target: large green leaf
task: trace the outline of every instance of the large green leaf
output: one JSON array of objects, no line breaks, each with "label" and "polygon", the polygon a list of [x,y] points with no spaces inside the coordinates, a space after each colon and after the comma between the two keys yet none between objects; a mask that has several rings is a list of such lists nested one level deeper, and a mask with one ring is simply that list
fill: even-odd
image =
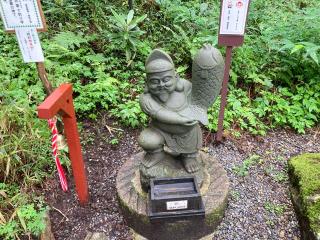
[{"label": "large green leaf", "polygon": [[130,10],[127,16],[127,24],[129,25],[131,22],[134,16],[134,10]]}]

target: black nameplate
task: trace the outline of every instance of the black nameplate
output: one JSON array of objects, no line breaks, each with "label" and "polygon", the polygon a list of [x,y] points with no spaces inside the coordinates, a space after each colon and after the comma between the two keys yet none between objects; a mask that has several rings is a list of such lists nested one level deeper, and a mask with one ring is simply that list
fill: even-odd
[{"label": "black nameplate", "polygon": [[197,184],[195,177],[181,177],[177,178],[158,178],[150,180],[150,191],[149,214],[150,220],[171,219],[179,219],[189,217],[200,216],[204,216],[205,213],[203,204],[199,190]]}]

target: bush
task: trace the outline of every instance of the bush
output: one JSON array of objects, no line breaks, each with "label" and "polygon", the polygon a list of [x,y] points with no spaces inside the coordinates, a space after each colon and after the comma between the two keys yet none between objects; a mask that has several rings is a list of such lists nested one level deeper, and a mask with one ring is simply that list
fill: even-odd
[{"label": "bush", "polygon": [[45,227],[44,222],[44,215],[46,210],[43,205],[43,201],[36,196],[32,196],[32,197],[24,192],[21,192],[18,185],[0,183],[0,196],[1,206],[0,211],[0,237],[3,237],[3,239],[19,239],[19,236],[28,236],[30,239],[41,234]]},{"label": "bush", "polygon": [[18,79],[14,79],[13,83],[14,87],[11,91],[9,82],[5,81],[0,83],[0,88],[5,89],[10,89],[9,91],[4,91],[0,99],[0,201],[0,236],[4,239],[16,239],[21,235],[38,235],[43,229],[43,218],[44,208],[41,203],[38,207],[33,204],[40,203],[36,197],[32,197],[27,194],[25,189],[42,183],[45,178],[51,175],[54,163],[52,159],[50,150],[49,131],[44,121],[42,121],[36,118],[35,109],[29,105],[33,96],[39,89],[33,85],[28,91],[28,95],[23,90],[15,87]]}]

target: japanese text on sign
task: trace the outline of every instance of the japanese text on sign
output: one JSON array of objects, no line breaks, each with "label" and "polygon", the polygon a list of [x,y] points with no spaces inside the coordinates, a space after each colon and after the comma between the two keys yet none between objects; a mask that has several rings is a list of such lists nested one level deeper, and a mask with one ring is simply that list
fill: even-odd
[{"label": "japanese text on sign", "polygon": [[16,30],[16,35],[23,58],[24,62],[44,62],[44,58],[38,34],[35,28],[19,28],[17,29]]},{"label": "japanese text on sign", "polygon": [[0,0],[0,10],[1,16],[3,20],[5,28],[8,31],[23,27],[31,27],[35,28],[40,29],[44,28],[40,12],[40,9],[37,0]]},{"label": "japanese text on sign", "polygon": [[167,210],[171,210],[186,209],[188,208],[188,201],[186,200],[183,200],[179,201],[172,201],[166,202],[167,208]]},{"label": "japanese text on sign", "polygon": [[222,5],[222,9],[220,23],[220,34],[239,35],[244,35],[247,15],[249,4],[249,0],[223,0]]}]

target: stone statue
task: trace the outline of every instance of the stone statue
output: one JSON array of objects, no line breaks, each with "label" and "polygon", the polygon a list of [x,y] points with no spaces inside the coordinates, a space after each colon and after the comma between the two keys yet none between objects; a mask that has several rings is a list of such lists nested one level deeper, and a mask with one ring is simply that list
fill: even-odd
[{"label": "stone statue", "polygon": [[[146,85],[144,93],[140,97],[140,104],[143,111],[151,117],[150,126],[141,132],[138,142],[144,151],[133,154],[127,159],[119,171],[117,177],[117,192],[120,206],[127,224],[132,230],[134,240],[155,240],[164,239],[181,240],[212,239],[214,230],[222,220],[227,204],[229,189],[229,181],[226,172],[221,164],[212,156],[200,150],[202,146],[202,136],[200,124],[208,124],[207,110],[214,101],[220,92],[224,68],[224,61],[219,51],[209,45],[205,45],[194,57],[192,69],[192,82],[181,79],[175,71],[174,63],[169,55],[159,49],[153,50],[146,62]],[[193,216],[182,221],[176,221],[165,219],[159,222],[150,222],[150,196],[148,192],[151,178],[173,178],[191,175],[195,177],[205,209],[205,218],[197,218]]]},{"label": "stone statue", "polygon": [[199,123],[208,124],[207,110],[214,101],[220,92],[223,75],[224,63],[221,53],[210,45],[205,45],[197,54],[194,59],[192,69],[192,82],[180,78],[175,71],[174,63],[169,55],[163,51],[158,49],[153,50],[146,61],[146,71],[147,77],[145,91],[140,97],[140,105],[143,111],[151,117],[151,121],[149,127],[142,131],[138,140],[140,146],[144,149],[146,153],[142,161],[142,176],[155,177],[170,177],[170,169],[163,169],[163,167],[153,167],[157,165],[162,166],[162,162],[167,160],[168,152],[177,161],[181,161],[187,174],[198,172],[201,168],[201,164],[199,160],[198,153],[202,146],[202,134]]}]

